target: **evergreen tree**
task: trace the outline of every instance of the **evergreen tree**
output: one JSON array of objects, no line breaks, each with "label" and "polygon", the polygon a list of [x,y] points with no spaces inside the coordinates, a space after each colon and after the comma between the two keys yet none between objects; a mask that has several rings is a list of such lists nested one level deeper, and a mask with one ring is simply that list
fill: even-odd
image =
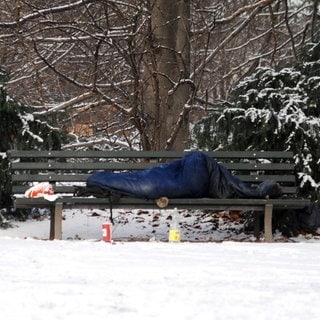
[{"label": "evergreen tree", "polygon": [[230,96],[230,102],[219,105],[221,112],[214,112],[208,117],[200,121],[195,127],[196,147],[203,149],[248,150],[290,150],[294,152],[296,159],[296,169],[300,184],[300,193],[305,194],[312,194],[313,198],[317,198],[317,190],[320,185],[320,173],[319,169],[320,147],[320,43],[313,43],[307,45],[301,54],[299,63],[293,67],[276,70],[269,68],[260,68],[251,76],[243,80],[235,87]]},{"label": "evergreen tree", "polygon": [[8,80],[8,75],[0,69],[0,120],[1,118],[0,128],[0,208],[9,208],[11,205],[11,187],[8,170],[8,161],[5,152],[11,149],[28,150],[33,149],[56,150],[60,149],[62,137],[62,133],[56,128],[54,128],[44,119],[34,117],[31,112],[31,108],[20,103],[9,97],[6,90],[6,84]]}]

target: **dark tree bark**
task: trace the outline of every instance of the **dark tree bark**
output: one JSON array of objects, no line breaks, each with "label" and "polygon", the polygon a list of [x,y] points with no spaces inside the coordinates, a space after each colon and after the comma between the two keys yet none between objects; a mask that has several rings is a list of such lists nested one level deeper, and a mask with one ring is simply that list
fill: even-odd
[{"label": "dark tree bark", "polygon": [[149,53],[144,74],[147,85],[145,93],[146,96],[144,110],[149,120],[146,132],[144,148],[157,150],[166,149],[185,149],[188,145],[188,112],[186,106],[191,94],[189,81],[190,69],[190,43],[189,39],[190,23],[190,5],[189,1],[156,0],[151,10],[151,26],[149,42]]}]

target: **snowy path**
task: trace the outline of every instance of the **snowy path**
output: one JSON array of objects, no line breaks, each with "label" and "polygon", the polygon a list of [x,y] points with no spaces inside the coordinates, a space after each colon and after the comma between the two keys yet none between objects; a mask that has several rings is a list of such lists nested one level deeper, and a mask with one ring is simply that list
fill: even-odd
[{"label": "snowy path", "polygon": [[320,299],[320,243],[238,243],[234,242],[212,243],[118,242],[114,244],[86,241],[51,241],[25,240],[2,237],[0,241],[0,249],[2,253],[0,257],[0,302],[1,318],[6,320],[21,319],[27,320],[76,319],[141,319],[222,319],[255,319],[291,319],[320,319],[320,311],[318,303]]}]

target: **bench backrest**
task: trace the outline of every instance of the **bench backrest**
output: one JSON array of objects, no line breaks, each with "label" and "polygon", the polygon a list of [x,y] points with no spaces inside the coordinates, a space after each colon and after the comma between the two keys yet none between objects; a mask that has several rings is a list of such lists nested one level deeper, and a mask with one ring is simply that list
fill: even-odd
[{"label": "bench backrest", "polygon": [[[55,184],[56,193],[73,193],[74,189],[73,185],[84,185],[87,178],[92,172],[106,169],[115,171],[132,170],[143,170],[157,165],[161,162],[167,162],[180,158],[188,152],[168,151],[27,151],[9,150],[8,155],[11,166],[11,173],[13,185],[12,194],[22,194],[30,187],[32,182],[49,182]],[[267,179],[275,181],[281,184],[285,194],[296,194],[296,180],[294,172],[294,161],[292,152],[282,152],[274,151],[270,152],[240,151],[218,151],[216,152],[204,152],[226,166],[231,172],[239,177],[242,181],[254,184],[260,183]]]}]

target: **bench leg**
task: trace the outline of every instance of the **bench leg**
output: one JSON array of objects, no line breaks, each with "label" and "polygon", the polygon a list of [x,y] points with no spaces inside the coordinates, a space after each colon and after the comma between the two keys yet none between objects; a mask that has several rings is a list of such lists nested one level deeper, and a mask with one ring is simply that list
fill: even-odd
[{"label": "bench leg", "polygon": [[272,242],[272,217],[273,205],[271,204],[266,204],[265,209],[264,223],[265,241],[268,242]]},{"label": "bench leg", "polygon": [[62,214],[63,204],[59,202],[58,201],[55,205],[55,206],[54,210],[51,210],[50,229],[50,240],[55,240],[53,239],[60,240],[62,239]]}]

